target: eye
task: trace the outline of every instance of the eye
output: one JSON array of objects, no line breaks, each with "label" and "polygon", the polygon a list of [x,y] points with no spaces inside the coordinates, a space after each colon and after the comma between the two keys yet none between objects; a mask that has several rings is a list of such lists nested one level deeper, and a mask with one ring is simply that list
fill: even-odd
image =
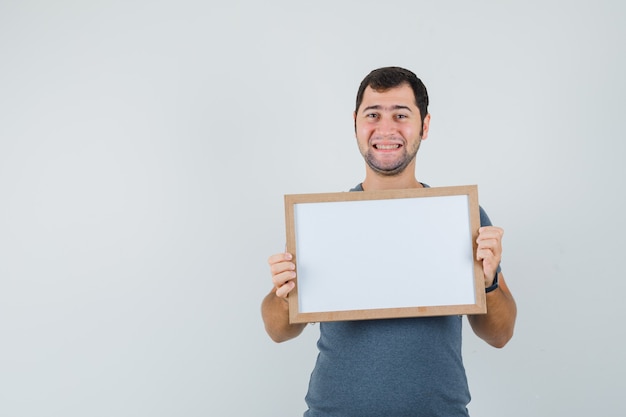
[{"label": "eye", "polygon": [[404,119],[408,118],[408,116],[404,114],[397,114],[396,117],[398,119]]},{"label": "eye", "polygon": [[366,118],[370,119],[374,119],[378,118],[378,114],[376,113],[368,113],[367,115],[366,113]]}]

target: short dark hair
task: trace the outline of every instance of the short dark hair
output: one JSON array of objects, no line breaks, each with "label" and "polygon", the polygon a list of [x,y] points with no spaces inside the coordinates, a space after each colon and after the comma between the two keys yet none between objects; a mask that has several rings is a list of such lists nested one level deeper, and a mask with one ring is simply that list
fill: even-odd
[{"label": "short dark hair", "polygon": [[363,79],[357,92],[355,112],[357,113],[363,99],[364,91],[368,86],[377,91],[383,91],[400,86],[406,83],[412,88],[415,98],[415,103],[419,110],[422,123],[428,112],[428,106],[429,102],[427,90],[422,81],[411,71],[400,67],[382,67],[372,71]]}]

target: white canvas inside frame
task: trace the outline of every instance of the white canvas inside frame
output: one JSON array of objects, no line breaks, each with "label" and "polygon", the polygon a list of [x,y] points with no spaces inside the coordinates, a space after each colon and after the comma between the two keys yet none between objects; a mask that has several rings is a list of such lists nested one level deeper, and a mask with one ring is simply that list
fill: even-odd
[{"label": "white canvas inside frame", "polygon": [[474,280],[474,264],[468,195],[354,201],[301,203],[293,205],[296,229],[298,304],[300,313],[395,308],[401,307],[466,305],[475,303]]}]

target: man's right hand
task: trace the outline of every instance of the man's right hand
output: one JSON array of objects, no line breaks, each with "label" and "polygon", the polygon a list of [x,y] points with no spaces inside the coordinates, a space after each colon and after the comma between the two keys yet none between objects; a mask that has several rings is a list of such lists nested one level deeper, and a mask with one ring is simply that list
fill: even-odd
[{"label": "man's right hand", "polygon": [[305,327],[306,323],[297,323],[291,324],[289,321],[289,304],[286,302],[288,294],[295,288],[296,266],[290,253],[279,253],[269,257],[268,261],[271,271],[273,286],[272,291],[265,297],[262,303],[262,315],[266,331],[271,338],[276,342],[282,342],[293,338],[299,335]]},{"label": "man's right hand", "polygon": [[295,287],[295,282],[293,281],[296,277],[296,266],[294,262],[292,262],[293,256],[288,252],[271,255],[268,259],[268,264],[269,264],[272,277],[272,281],[275,289],[275,295],[286,300],[287,296]]}]

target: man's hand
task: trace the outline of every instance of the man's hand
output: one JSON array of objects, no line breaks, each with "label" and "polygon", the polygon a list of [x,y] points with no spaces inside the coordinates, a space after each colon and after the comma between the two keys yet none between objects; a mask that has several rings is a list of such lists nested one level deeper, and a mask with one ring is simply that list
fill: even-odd
[{"label": "man's hand", "polygon": [[477,240],[477,249],[476,256],[478,261],[482,261],[484,275],[485,277],[485,287],[491,286],[495,277],[498,266],[500,264],[502,253],[502,237],[504,232],[501,228],[493,226],[488,226],[479,228],[479,234]]},{"label": "man's hand", "polygon": [[293,256],[289,253],[279,253],[269,257],[268,261],[272,276],[273,287],[269,294],[267,294],[262,303],[262,315],[266,330],[269,336],[276,342],[282,342],[293,338],[299,335],[305,327],[306,323],[299,323],[291,324],[289,321],[289,306],[286,299],[288,295],[295,287],[294,277],[296,277],[295,264],[292,260]]},{"label": "man's hand", "polygon": [[[490,292],[487,296],[487,314],[468,315],[468,319],[475,334],[497,349],[506,345],[513,335],[517,312],[516,303],[508,288],[502,273],[498,277],[499,283],[498,290]],[[480,227],[477,242],[477,249],[476,256],[478,261],[482,261],[485,283],[486,288],[492,285],[502,254],[502,243],[503,229],[494,226]]]},{"label": "man's hand", "polygon": [[294,262],[292,262],[293,256],[289,253],[278,253],[280,254],[275,254],[269,257],[268,262],[269,264],[276,296],[285,299],[291,291],[295,288],[295,284],[294,280],[296,276],[295,267],[296,267]]}]

